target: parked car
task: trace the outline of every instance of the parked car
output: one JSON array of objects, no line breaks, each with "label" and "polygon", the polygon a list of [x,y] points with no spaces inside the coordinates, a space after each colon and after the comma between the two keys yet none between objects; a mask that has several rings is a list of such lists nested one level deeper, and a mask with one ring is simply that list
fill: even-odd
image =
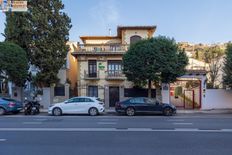
[{"label": "parked car", "polygon": [[3,115],[7,113],[12,113],[16,114],[20,112],[23,108],[23,103],[19,101],[17,101],[13,99],[8,98],[0,97],[0,115]]},{"label": "parked car", "polygon": [[94,116],[102,113],[105,111],[104,104],[99,98],[94,97],[80,96],[82,97],[77,97],[71,98],[63,102],[54,104],[50,107],[49,108],[48,113],[51,115],[59,116],[63,114],[88,114],[92,116]]},{"label": "parked car", "polygon": [[170,104],[162,103],[157,100],[152,98],[140,97],[134,97],[136,98],[132,98],[119,102],[118,101],[115,105],[115,108],[116,112],[120,113],[124,113],[129,116],[132,116],[136,114],[136,113],[145,112],[161,114],[168,116],[170,116],[176,113],[176,108],[174,105]]}]

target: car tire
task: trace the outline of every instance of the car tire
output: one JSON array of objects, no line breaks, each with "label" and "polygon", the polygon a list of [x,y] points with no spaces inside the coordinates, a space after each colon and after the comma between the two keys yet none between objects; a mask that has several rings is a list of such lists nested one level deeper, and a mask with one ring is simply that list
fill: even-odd
[{"label": "car tire", "polygon": [[4,108],[0,107],[0,115],[4,115],[6,112]]},{"label": "car tire", "polygon": [[173,110],[172,109],[167,107],[167,109],[166,107],[163,111],[163,114],[166,116],[172,116],[173,114]]},{"label": "car tire", "polygon": [[56,107],[56,109],[55,107],[52,111],[52,115],[55,116],[61,116],[62,115],[62,111],[61,108]]},{"label": "car tire", "polygon": [[15,114],[19,114],[21,112],[19,111],[15,111],[11,113]]},{"label": "car tire", "polygon": [[126,115],[129,116],[134,116],[135,114],[135,109],[132,107],[128,107],[126,110]]},{"label": "car tire", "polygon": [[98,111],[97,108],[93,107],[91,108],[90,108],[88,112],[90,116],[94,116],[98,115]]}]

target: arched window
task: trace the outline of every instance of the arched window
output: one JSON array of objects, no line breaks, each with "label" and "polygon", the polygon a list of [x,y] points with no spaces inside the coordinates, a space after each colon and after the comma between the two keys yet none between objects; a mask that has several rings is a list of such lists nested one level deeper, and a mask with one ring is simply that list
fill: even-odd
[{"label": "arched window", "polygon": [[141,40],[141,37],[137,35],[133,35],[135,36],[131,36],[130,39],[130,44],[136,43],[137,42]]}]

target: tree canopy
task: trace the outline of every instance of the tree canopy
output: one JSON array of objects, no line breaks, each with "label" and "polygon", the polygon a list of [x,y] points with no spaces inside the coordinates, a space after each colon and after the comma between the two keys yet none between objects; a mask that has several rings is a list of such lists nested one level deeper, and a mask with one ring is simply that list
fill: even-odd
[{"label": "tree canopy", "polygon": [[[10,13],[6,14],[6,23],[5,36],[7,41],[15,42],[25,49],[29,58],[30,64],[34,65],[38,68],[37,81],[40,86],[51,86],[49,85],[58,81],[57,75],[59,70],[65,64],[65,60],[67,53],[69,49],[66,44],[69,38],[69,31],[71,27],[71,21],[67,14],[63,12],[64,6],[61,0],[28,0],[28,13]],[[19,37],[23,37],[21,41]]]},{"label": "tree canopy", "polygon": [[224,63],[223,72],[224,70],[223,82],[226,87],[232,88],[232,43],[229,43],[227,46],[226,50],[226,54]]},{"label": "tree canopy", "polygon": [[13,43],[5,42],[0,42],[0,73],[1,77],[8,80],[13,82],[18,86],[23,86],[27,77],[28,67],[28,62],[27,58],[26,53],[21,47]]},{"label": "tree canopy", "polygon": [[174,82],[177,78],[185,73],[185,68],[188,63],[188,59],[184,51],[180,50],[174,39],[162,36],[158,37],[144,40],[142,40],[134,44],[131,44],[129,50],[124,54],[123,59],[123,69],[124,73],[128,79],[128,80],[133,82],[137,85],[144,86],[148,84],[149,92],[149,97],[151,96],[150,92],[151,86],[151,82],[158,82],[167,83]]}]

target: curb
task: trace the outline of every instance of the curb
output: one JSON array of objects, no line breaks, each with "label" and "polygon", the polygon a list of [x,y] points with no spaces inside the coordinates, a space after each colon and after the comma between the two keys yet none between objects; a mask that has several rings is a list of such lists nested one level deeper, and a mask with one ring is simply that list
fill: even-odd
[{"label": "curb", "polygon": [[[232,114],[232,110],[230,109],[228,110],[200,110],[196,111],[186,110],[177,110],[177,114]],[[107,110],[103,113],[108,114],[117,114],[117,112],[113,110]],[[41,108],[40,113],[47,113],[49,112],[45,109],[42,109]]]}]

